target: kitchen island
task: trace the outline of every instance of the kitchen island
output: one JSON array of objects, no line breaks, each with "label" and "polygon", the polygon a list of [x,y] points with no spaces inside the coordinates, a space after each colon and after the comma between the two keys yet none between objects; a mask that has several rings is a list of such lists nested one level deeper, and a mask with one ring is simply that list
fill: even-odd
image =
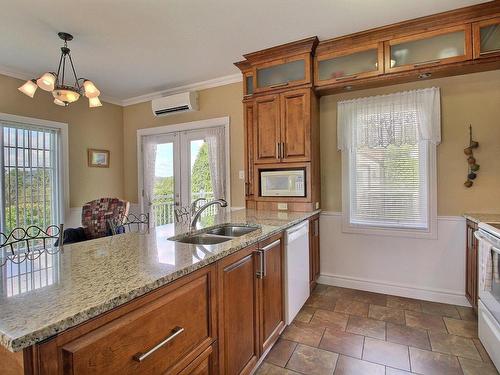
[{"label": "kitchen island", "polygon": [[[216,287],[217,265],[219,261],[251,248],[250,256],[258,249],[257,244],[278,237],[282,249],[281,233],[287,228],[315,216],[318,212],[291,212],[239,210],[204,218],[201,223],[201,228],[219,226],[226,223],[258,227],[253,232],[216,245],[198,245],[182,243],[172,240],[188,230],[184,225],[167,225],[154,228],[148,233],[128,233],[64,246],[64,251],[51,255],[45,254],[38,265],[32,265],[24,281],[20,271],[13,273],[14,265],[7,263],[1,276],[3,287],[0,296],[0,343],[4,354],[24,350],[24,373],[53,373],[50,366],[41,366],[43,358],[37,348],[52,342],[56,345],[58,337],[70,330],[74,339],[80,327],[96,326],[79,332],[85,334],[121,319],[118,310],[127,309],[126,313],[132,313],[150,303],[176,292],[172,284],[179,284],[181,288],[200,275],[204,277],[205,284],[197,290],[201,293],[206,289],[208,301],[206,308],[209,318],[216,324],[214,305],[221,294]],[[75,360],[78,349],[84,346],[85,339],[64,352]],[[25,368],[32,366],[32,360],[36,356],[38,369]],[[215,331],[210,334],[211,344],[216,341],[217,335]],[[144,301],[136,306],[132,306],[136,300]],[[33,281],[37,276],[46,281]],[[185,295],[195,295],[195,289]],[[187,301],[196,305],[197,300]]]}]

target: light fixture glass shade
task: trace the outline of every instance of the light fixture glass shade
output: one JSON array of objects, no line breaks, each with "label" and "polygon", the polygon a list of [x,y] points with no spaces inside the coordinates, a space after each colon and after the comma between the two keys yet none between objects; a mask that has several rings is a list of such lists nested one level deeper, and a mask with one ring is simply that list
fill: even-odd
[{"label": "light fixture glass shade", "polygon": [[55,84],[56,80],[56,77],[54,73],[53,73],[48,72],[43,74],[40,78],[38,78],[36,82],[38,86],[42,89],[46,91],[53,91],[54,89]]},{"label": "light fixture glass shade", "polygon": [[28,80],[21,86],[17,89],[26,95],[32,98],[33,98],[34,95],[38,87],[35,80]]},{"label": "light fixture glass shade", "polygon": [[63,107],[67,106],[67,104],[60,100],[56,98],[55,97],[54,102],[55,104],[61,106],[65,106]]},{"label": "light fixture glass shade", "polygon": [[83,84],[84,88],[85,96],[90,99],[90,98],[94,98],[100,95],[100,92],[94,84],[93,82],[89,80],[85,80]]},{"label": "light fixture glass shade", "polygon": [[68,104],[76,101],[79,99],[80,95],[79,93],[69,88],[63,87],[59,88],[56,88],[52,93],[54,98]]},{"label": "light fixture glass shade", "polygon": [[98,107],[102,106],[102,104],[98,97],[97,96],[95,97],[89,98],[89,107],[91,108]]}]

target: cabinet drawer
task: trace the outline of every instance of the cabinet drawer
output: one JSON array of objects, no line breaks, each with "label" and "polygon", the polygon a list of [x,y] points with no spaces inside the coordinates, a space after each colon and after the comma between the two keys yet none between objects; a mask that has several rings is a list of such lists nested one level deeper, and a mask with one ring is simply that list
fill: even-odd
[{"label": "cabinet drawer", "polygon": [[205,274],[163,296],[64,345],[62,349],[64,372],[74,374],[135,374],[140,373],[163,374],[188,356],[211,343],[209,320],[209,277]]}]

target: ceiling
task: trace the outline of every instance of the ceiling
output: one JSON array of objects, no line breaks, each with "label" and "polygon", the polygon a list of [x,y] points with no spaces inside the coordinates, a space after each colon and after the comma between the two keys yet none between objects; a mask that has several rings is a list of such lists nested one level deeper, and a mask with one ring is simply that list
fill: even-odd
[{"label": "ceiling", "polygon": [[239,73],[232,63],[241,59],[241,54],[316,35],[322,40],[404,20],[483,2],[483,0],[277,0],[94,0],[59,2],[52,0],[1,0],[0,27],[0,72],[20,77],[36,76],[48,70],[56,70],[59,57],[59,48],[62,42],[57,35],[58,30],[73,33],[75,38],[70,45],[78,75],[92,79],[106,98],[119,102],[139,96],[180,86]]}]

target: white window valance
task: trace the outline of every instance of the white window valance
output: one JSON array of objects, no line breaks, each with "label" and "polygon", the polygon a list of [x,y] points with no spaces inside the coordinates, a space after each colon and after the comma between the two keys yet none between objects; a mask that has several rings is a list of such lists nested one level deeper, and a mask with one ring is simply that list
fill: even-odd
[{"label": "white window valance", "polygon": [[413,145],[421,141],[428,141],[436,145],[440,143],[441,139],[440,89],[434,87],[429,88],[344,101],[338,103],[337,123],[338,145],[338,150],[347,150],[357,145],[361,145],[369,147],[386,147],[391,144],[398,146],[405,144]]}]

